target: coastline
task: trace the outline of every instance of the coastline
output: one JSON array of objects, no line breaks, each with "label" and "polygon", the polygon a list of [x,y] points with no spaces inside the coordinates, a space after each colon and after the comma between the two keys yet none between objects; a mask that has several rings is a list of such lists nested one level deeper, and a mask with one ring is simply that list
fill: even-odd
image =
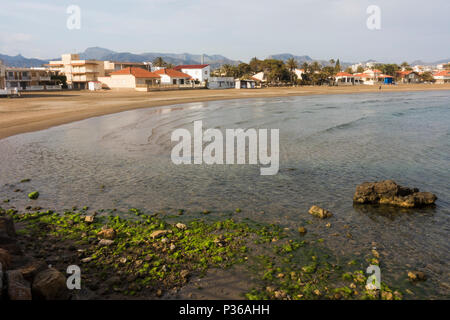
[{"label": "coastline", "polygon": [[[99,116],[111,114],[135,109],[164,106],[187,103],[239,99],[313,95],[334,94],[371,93],[380,92],[379,86],[354,86],[348,87],[306,86],[302,87],[269,88],[250,90],[203,90],[148,92],[124,91],[104,91],[98,92],[78,91],[23,93],[22,98],[0,100],[0,139],[23,133],[43,130],[51,127]],[[450,84],[437,85],[429,84],[413,84],[409,85],[383,86],[381,92],[393,92],[450,90]]]}]

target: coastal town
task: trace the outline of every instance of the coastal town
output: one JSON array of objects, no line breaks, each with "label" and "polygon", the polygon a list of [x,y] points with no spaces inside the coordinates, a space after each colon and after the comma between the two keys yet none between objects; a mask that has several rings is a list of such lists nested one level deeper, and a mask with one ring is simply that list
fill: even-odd
[{"label": "coastal town", "polygon": [[63,54],[60,60],[51,61],[47,64],[37,67],[20,68],[7,66],[0,61],[0,95],[7,96],[19,95],[23,92],[73,90],[131,90],[147,92],[173,90],[212,89],[250,89],[270,87],[307,86],[347,86],[366,85],[370,86],[425,83],[432,84],[450,84],[450,62],[434,65],[410,65],[405,62],[400,65],[371,62],[355,64],[342,69],[339,59],[332,59],[323,65],[317,61],[299,64],[293,57],[287,60],[268,59],[260,60],[255,57],[248,63],[241,62],[237,65],[224,64],[214,69],[208,64],[173,65],[165,61],[160,57],[151,62],[135,62],[88,60],[81,59],[79,54]]}]

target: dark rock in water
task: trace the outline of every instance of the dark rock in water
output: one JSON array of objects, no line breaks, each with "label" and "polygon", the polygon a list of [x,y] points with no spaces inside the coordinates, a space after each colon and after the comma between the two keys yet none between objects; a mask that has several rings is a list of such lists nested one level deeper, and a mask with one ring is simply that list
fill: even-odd
[{"label": "dark rock in water", "polygon": [[411,281],[425,281],[427,278],[424,272],[418,271],[410,271],[409,273],[408,271],[408,276]]},{"label": "dark rock in water", "polygon": [[419,192],[419,189],[415,188],[402,187],[392,180],[384,180],[386,181],[374,182],[366,182],[357,186],[353,199],[354,203],[365,204],[385,204],[408,208],[419,207],[434,204],[437,198],[435,195],[429,192]]}]

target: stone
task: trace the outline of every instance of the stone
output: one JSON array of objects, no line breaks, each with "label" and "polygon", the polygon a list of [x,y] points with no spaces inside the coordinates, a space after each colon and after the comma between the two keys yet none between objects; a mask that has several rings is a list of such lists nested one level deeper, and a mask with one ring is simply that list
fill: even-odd
[{"label": "stone", "polygon": [[409,273],[408,271],[408,276],[411,281],[425,281],[427,277],[426,276],[424,272],[418,271],[410,271]]},{"label": "stone", "polygon": [[185,230],[187,228],[185,224],[179,223],[178,224],[177,222],[176,227],[181,230]]},{"label": "stone", "polygon": [[365,182],[357,186],[353,198],[354,203],[361,204],[384,204],[408,208],[427,206],[434,204],[437,198],[435,195],[429,192],[419,192],[420,189],[404,187],[391,180],[383,180],[385,181],[373,182]]},{"label": "stone", "polygon": [[31,290],[30,285],[23,277],[21,272],[17,270],[13,270],[11,271],[7,271],[6,276],[7,293],[10,300],[31,300],[32,298]]},{"label": "stone", "polygon": [[171,232],[169,231],[171,230],[159,230],[152,232],[150,235],[150,236],[152,239],[156,239],[161,237]]},{"label": "stone", "polygon": [[307,233],[307,231],[305,227],[299,227],[298,230],[299,233],[303,235]]},{"label": "stone", "polygon": [[29,192],[28,197],[30,199],[35,200],[39,198],[39,192],[35,191],[30,193]]},{"label": "stone", "polygon": [[320,207],[313,205],[309,210],[309,214],[313,215],[322,219],[332,217],[333,214],[329,211]]},{"label": "stone", "polygon": [[114,240],[102,239],[101,239],[98,244],[100,246],[109,246],[113,244],[114,242]]},{"label": "stone", "polygon": [[95,216],[93,215],[89,215],[85,217],[85,222],[88,223],[93,223],[95,218]]},{"label": "stone", "polygon": [[16,236],[13,219],[9,217],[4,216],[0,216],[0,238],[15,238]]},{"label": "stone", "polygon": [[115,238],[116,234],[115,230],[113,228],[109,228],[105,226],[104,226],[101,231],[97,234],[100,238],[107,239],[111,240]]},{"label": "stone", "polygon": [[62,273],[57,270],[53,268],[49,268],[37,274],[33,282],[32,287],[33,297],[36,297],[37,299],[50,300],[65,300],[69,298],[69,294],[66,283],[66,277]]}]

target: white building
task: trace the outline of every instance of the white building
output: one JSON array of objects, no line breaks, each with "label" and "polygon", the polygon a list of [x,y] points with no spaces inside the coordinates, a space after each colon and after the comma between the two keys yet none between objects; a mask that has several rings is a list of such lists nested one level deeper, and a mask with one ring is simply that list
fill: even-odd
[{"label": "white building", "polygon": [[438,72],[433,75],[433,77],[436,81],[437,84],[441,84],[450,83],[450,70],[444,70],[439,72]]},{"label": "white building", "polygon": [[254,89],[256,88],[256,84],[255,80],[240,79],[236,79],[235,82],[235,88],[238,89]]},{"label": "white building", "polygon": [[361,77],[358,75],[351,74],[346,72],[340,72],[336,74],[335,81],[337,85],[352,85],[359,84],[363,81],[361,81]]},{"label": "white building", "polygon": [[234,88],[235,86],[235,82],[233,77],[210,77],[207,85],[208,89],[225,89]]},{"label": "white building", "polygon": [[172,69],[161,69],[156,71],[153,73],[159,75],[161,79],[160,82],[161,84],[172,85],[181,85],[186,84],[191,78],[192,80],[191,75]]},{"label": "white building", "polygon": [[210,77],[210,65],[206,64],[201,64],[197,65],[183,65],[177,66],[173,68],[174,70],[182,72],[189,75],[192,79],[201,82],[201,83],[207,81]]}]

